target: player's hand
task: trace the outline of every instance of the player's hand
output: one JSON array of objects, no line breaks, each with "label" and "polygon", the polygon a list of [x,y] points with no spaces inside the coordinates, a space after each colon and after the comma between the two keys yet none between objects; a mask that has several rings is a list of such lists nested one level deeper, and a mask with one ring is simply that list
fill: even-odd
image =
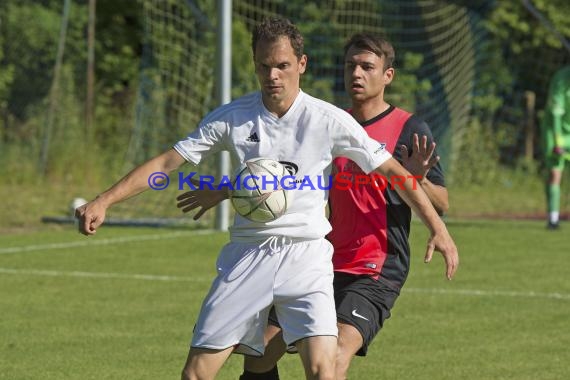
[{"label": "player's hand", "polygon": [[199,208],[199,211],[194,215],[193,220],[197,220],[208,210],[228,198],[228,194],[226,190],[214,190],[207,188],[199,189],[187,192],[180,195],[176,198],[178,202],[177,207],[181,209],[185,213],[189,212],[195,209]]},{"label": "player's hand", "polygon": [[459,262],[458,250],[453,240],[445,228],[443,232],[432,235],[428,241],[428,244],[424,260],[425,264],[431,261],[434,251],[437,251],[441,253],[444,259],[446,266],[446,276],[448,280],[451,280],[458,268]]},{"label": "player's hand", "polygon": [[79,207],[75,211],[75,216],[78,220],[78,228],[79,232],[87,236],[95,234],[98,227],[104,222],[106,213],[106,207],[99,201],[96,199]]},{"label": "player's hand", "polygon": [[439,161],[440,157],[433,155],[435,151],[436,143],[432,142],[428,147],[427,140],[427,136],[424,136],[420,139],[417,133],[413,134],[412,151],[411,157],[406,145],[401,145],[400,147],[402,159],[402,165],[413,175],[424,178],[432,167]]},{"label": "player's hand", "polygon": [[561,156],[565,154],[565,149],[559,146],[555,146],[552,151],[553,154]]}]

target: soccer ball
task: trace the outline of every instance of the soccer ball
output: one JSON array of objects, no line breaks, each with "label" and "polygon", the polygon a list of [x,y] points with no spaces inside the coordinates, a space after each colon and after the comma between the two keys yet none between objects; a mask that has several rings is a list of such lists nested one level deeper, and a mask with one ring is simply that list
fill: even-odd
[{"label": "soccer ball", "polygon": [[252,221],[263,223],[272,221],[283,215],[286,211],[290,202],[288,191],[282,188],[281,183],[281,179],[289,173],[285,167],[276,160],[264,158],[257,158],[248,161],[241,167],[237,171],[232,184],[232,188],[230,192],[230,200],[236,212],[240,215]]}]

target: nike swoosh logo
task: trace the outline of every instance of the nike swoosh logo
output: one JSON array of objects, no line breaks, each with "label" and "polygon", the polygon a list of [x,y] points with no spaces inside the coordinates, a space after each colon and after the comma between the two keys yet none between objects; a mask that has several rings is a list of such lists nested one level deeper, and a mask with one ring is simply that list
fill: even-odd
[{"label": "nike swoosh logo", "polygon": [[356,309],[355,308],[352,312],[352,315],[359,318],[369,321],[369,319],[357,313]]}]

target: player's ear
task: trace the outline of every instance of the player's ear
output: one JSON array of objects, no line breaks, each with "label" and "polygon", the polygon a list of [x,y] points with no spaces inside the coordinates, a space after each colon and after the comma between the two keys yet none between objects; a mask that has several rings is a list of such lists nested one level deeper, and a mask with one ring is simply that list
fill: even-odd
[{"label": "player's ear", "polygon": [[395,71],[393,67],[390,67],[384,71],[383,78],[384,76],[384,82],[385,86],[389,85],[392,81],[393,80],[395,75]]},{"label": "player's ear", "polygon": [[299,70],[300,74],[304,74],[304,72],[305,72],[308,59],[307,55],[303,54],[299,60],[298,59]]}]

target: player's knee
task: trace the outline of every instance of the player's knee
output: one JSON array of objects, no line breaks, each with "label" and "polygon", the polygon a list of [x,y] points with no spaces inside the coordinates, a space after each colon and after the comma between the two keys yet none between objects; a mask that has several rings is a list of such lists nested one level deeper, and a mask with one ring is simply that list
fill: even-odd
[{"label": "player's knee", "polygon": [[335,380],[335,364],[337,348],[337,336],[319,336],[315,337],[302,339],[296,342],[296,346],[298,350],[304,365],[306,378],[313,380]]},{"label": "player's knee", "polygon": [[334,371],[330,368],[322,368],[320,369],[316,368],[309,374],[307,374],[307,379],[316,380],[334,380],[336,379]]},{"label": "player's knee", "polygon": [[335,362],[334,358],[322,358],[324,359],[317,362],[311,364],[309,368],[306,372],[307,379],[318,380],[335,380]]}]

